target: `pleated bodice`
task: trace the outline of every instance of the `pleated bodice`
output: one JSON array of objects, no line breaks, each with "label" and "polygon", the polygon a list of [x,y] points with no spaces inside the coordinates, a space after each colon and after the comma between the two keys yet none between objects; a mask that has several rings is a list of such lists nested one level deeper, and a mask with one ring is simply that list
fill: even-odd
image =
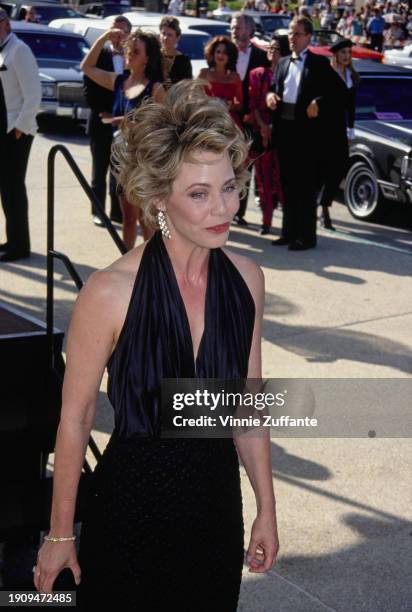
[{"label": "pleated bodice", "polygon": [[163,237],[159,229],[145,246],[135,280],[124,324],[116,346],[108,362],[108,396],[115,412],[115,432],[118,436],[130,438],[160,436],[160,386],[162,378],[212,378],[233,379],[246,378],[254,325],[255,307],[253,298],[242,276],[221,248],[211,249],[209,256],[203,333],[195,359],[192,338],[186,309]]}]

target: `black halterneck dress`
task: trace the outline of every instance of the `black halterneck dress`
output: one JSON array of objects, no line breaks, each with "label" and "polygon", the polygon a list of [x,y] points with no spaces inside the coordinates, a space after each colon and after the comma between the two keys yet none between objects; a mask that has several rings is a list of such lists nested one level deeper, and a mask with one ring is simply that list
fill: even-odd
[{"label": "black halterneck dress", "polygon": [[205,328],[195,361],[188,318],[172,264],[161,233],[157,231],[145,246],[133,289],[124,325],[116,347],[108,363],[108,395],[115,412],[115,429],[93,475],[93,481],[81,530],[79,557],[82,579],[77,596],[79,608],[96,611],[102,604],[119,610],[166,611],[177,605],[180,611],[232,612],[237,608],[244,554],[244,535],[238,454],[231,438],[161,438],[160,433],[159,410],[159,387],[162,378],[246,378],[254,324],[255,306],[252,296],[240,273],[220,248],[210,249],[205,307]]}]

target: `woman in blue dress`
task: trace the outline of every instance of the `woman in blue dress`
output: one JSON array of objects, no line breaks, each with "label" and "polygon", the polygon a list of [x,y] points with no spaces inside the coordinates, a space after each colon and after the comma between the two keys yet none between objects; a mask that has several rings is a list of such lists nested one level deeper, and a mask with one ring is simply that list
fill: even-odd
[{"label": "woman in blue dress", "polygon": [[[125,115],[138,107],[145,98],[152,96],[157,101],[162,102],[166,94],[161,83],[163,79],[161,68],[161,51],[157,37],[150,33],[137,30],[125,38],[123,30],[111,29],[98,38],[81,64],[84,74],[101,86],[114,91],[114,101],[111,115],[102,113],[102,120],[106,122],[110,121],[115,129],[118,128]],[[152,235],[152,231],[148,228],[140,217],[138,208],[128,202],[120,189],[119,200],[123,216],[123,240],[128,250],[133,248],[136,240],[138,219],[142,228],[144,241]],[[114,72],[104,70],[96,67],[97,60],[103,47],[108,40],[120,47],[118,38],[124,39],[125,72],[119,75]]]},{"label": "woman in blue dress", "polygon": [[[162,379],[173,379],[186,391],[185,379],[215,380],[240,382],[261,377],[261,335],[264,301],[264,275],[257,263],[225,247],[231,223],[239,208],[239,191],[248,179],[246,169],[248,149],[243,135],[217,99],[205,95],[202,82],[182,81],[170,89],[163,105],[147,99],[123,127],[125,140],[117,149],[119,180],[128,199],[141,209],[146,221],[157,232],[108,267],[92,274],[78,296],[69,330],[62,410],[55,450],[54,487],[50,532],[39,553],[34,578],[37,590],[49,593],[60,570],[69,568],[76,580],[79,609],[158,612],[175,609],[184,612],[236,612],[243,566],[253,573],[267,572],[273,566],[279,546],[277,533],[269,434],[243,435],[242,430],[225,437],[204,437],[200,430],[184,438],[164,430],[163,416],[171,416],[162,403]],[[105,367],[108,371],[108,396],[114,409],[115,427],[106,448],[93,473],[92,484],[84,504],[78,555],[72,537],[77,488],[85,451],[96,412],[96,400]],[[256,513],[245,553],[239,457],[244,465],[256,499]]]}]

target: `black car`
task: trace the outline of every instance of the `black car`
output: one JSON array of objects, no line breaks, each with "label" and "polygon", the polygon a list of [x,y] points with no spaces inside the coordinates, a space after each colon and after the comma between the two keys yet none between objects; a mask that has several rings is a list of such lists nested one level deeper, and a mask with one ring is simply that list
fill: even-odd
[{"label": "black car", "polygon": [[354,66],[361,78],[357,91],[355,129],[355,136],[350,146],[350,168],[345,180],[344,200],[352,215],[357,219],[370,220],[378,215],[385,201],[390,200],[412,205],[412,72],[406,69],[378,64],[370,61],[354,60]]},{"label": "black car", "polygon": [[11,19],[20,21],[24,19],[26,11],[26,7],[34,7],[39,24],[47,25],[52,20],[63,18],[71,18],[82,17],[84,16],[69,5],[64,5],[54,1],[49,1],[17,0],[6,0],[0,2],[0,7],[5,9]]},{"label": "black car", "polygon": [[90,16],[95,18],[99,17],[104,18],[111,16],[119,15],[123,14],[132,10],[130,3],[126,2],[118,3],[111,2],[103,3],[90,3],[82,5],[79,8],[81,12],[85,15]]},{"label": "black car", "polygon": [[52,115],[69,117],[81,121],[87,120],[89,109],[83,93],[83,74],[79,66],[89,49],[88,43],[82,36],[69,32],[63,32],[43,25],[12,21],[13,32],[30,47],[37,61],[42,89],[42,96],[40,112]]},{"label": "black car", "polygon": [[[270,40],[271,35],[277,30],[287,32],[291,18],[289,15],[271,13],[254,10],[241,10],[242,13],[250,16],[254,19],[256,28],[255,34],[257,34]],[[230,22],[232,17],[237,11],[225,9],[221,10],[217,9],[213,11],[214,18],[218,20]]]}]

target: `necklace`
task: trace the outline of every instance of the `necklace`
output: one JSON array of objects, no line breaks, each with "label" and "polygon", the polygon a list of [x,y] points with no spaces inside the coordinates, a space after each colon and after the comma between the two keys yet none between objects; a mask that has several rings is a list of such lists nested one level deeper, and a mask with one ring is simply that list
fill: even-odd
[{"label": "necklace", "polygon": [[164,82],[163,85],[166,90],[170,88],[172,84],[170,76],[175,60],[176,54],[170,55],[172,56],[163,54],[162,57],[162,65]]}]

